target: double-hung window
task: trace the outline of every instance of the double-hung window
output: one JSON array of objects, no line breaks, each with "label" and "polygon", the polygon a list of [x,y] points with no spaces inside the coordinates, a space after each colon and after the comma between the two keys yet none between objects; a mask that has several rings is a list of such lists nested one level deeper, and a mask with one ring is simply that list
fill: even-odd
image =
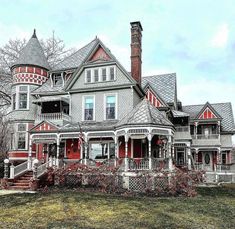
[{"label": "double-hung window", "polygon": [[94,96],[87,96],[85,97],[84,98],[84,120],[94,120]]},{"label": "double-hung window", "polygon": [[109,119],[116,119],[116,96],[114,95],[107,95],[106,98],[106,120]]},{"label": "double-hung window", "polygon": [[17,135],[17,149],[19,150],[26,149],[26,124],[18,124]]},{"label": "double-hung window", "polygon": [[19,95],[18,99],[19,103],[19,109],[27,109],[28,105],[28,86],[19,86]]},{"label": "double-hung window", "polygon": [[16,93],[12,94],[12,109],[15,110],[16,108]]},{"label": "double-hung window", "polygon": [[95,69],[94,72],[94,82],[98,82],[99,80],[99,69]]},{"label": "double-hung window", "polygon": [[91,82],[91,70],[87,70],[86,73],[86,82],[89,83]]},{"label": "double-hung window", "polygon": [[115,79],[115,74],[114,67],[110,67],[110,79],[111,81]]},{"label": "double-hung window", "polygon": [[102,68],[102,81],[106,81],[107,80],[106,69],[107,68]]}]

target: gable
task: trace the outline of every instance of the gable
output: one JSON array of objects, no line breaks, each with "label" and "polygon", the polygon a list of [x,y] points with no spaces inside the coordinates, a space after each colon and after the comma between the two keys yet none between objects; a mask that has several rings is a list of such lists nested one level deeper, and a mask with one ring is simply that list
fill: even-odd
[{"label": "gable", "polygon": [[206,107],[203,112],[199,112],[202,114],[200,114],[198,119],[217,119],[218,118],[212,110],[208,107]]},{"label": "gable", "polygon": [[44,121],[40,123],[31,129],[31,131],[41,132],[42,131],[49,131],[58,130],[58,128],[54,125],[45,121]]},{"label": "gable", "polygon": [[[92,90],[100,88],[110,88],[128,85],[133,85],[133,83],[130,79],[120,67],[114,62],[109,62],[105,65],[90,65],[85,67],[78,73],[74,77],[74,82],[71,86],[70,90],[81,90],[92,89]],[[102,73],[102,69],[106,69],[106,78],[104,81]],[[114,71],[114,75],[112,80],[111,78],[110,80],[111,76],[110,70],[112,67]],[[87,79],[88,71],[90,71],[90,81],[89,83]],[[95,76],[95,71],[96,71],[98,75],[97,80]]]},{"label": "gable", "polygon": [[110,61],[111,59],[111,58],[104,49],[100,46],[99,46],[95,52],[88,61],[92,61],[92,62],[100,60],[106,61]]},{"label": "gable", "polygon": [[145,89],[146,97],[150,103],[154,106],[158,108],[161,107],[167,107],[166,103],[162,100],[158,94],[152,89],[150,85],[148,85]]}]

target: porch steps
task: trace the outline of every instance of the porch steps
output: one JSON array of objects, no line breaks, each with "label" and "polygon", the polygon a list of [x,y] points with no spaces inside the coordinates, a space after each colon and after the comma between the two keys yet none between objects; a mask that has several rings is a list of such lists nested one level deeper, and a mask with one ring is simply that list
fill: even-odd
[{"label": "porch steps", "polygon": [[29,171],[27,172],[14,180],[12,184],[9,188],[9,189],[14,190],[29,190],[30,188],[30,181],[33,176],[33,175],[32,171]]}]

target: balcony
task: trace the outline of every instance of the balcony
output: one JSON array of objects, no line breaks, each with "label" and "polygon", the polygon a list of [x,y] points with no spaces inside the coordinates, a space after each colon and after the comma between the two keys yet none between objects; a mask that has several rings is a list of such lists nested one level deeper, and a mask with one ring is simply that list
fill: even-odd
[{"label": "balcony", "polygon": [[186,140],[190,140],[192,139],[190,133],[189,126],[176,126],[175,129],[176,129],[175,136],[174,135],[175,140],[182,140],[182,139]]},{"label": "balcony", "polygon": [[45,113],[37,114],[35,118],[35,122],[38,123],[42,122],[43,121],[50,121],[54,123],[59,125],[63,125],[65,121],[66,122],[71,122],[71,117],[69,115],[62,112],[59,112],[55,113]]},{"label": "balcony", "polygon": [[218,134],[210,134],[206,135],[202,134],[196,134],[198,135],[193,135],[192,137],[193,141],[192,143],[193,145],[204,146],[220,146],[221,144],[220,139],[220,135]]}]

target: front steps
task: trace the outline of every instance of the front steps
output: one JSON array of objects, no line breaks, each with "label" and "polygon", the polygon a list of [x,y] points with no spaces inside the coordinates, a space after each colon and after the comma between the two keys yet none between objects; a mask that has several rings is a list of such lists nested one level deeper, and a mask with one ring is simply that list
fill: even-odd
[{"label": "front steps", "polygon": [[17,178],[15,178],[13,182],[9,187],[10,190],[29,190],[30,188],[30,183],[33,176],[33,172],[31,171],[27,171],[27,172]]}]

